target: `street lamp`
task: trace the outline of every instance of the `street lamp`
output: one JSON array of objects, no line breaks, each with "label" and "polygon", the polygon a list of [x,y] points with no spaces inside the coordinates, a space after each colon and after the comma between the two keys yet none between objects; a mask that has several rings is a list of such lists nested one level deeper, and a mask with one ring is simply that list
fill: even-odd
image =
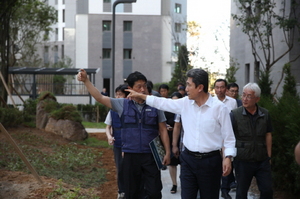
[{"label": "street lamp", "polygon": [[[112,91],[113,91],[114,91],[115,87],[114,85],[115,81],[115,10],[117,5],[121,3],[134,3],[138,0],[116,0],[113,4],[113,13],[112,20],[113,24],[112,35]],[[114,92],[111,92],[113,93],[114,93]]]}]

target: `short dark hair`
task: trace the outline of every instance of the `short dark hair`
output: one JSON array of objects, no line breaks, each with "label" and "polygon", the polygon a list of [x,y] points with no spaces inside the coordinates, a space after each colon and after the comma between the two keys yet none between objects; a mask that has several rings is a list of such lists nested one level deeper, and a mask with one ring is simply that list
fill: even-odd
[{"label": "short dark hair", "polygon": [[150,89],[153,89],[153,84],[151,80],[148,80],[147,83],[147,87],[148,85],[152,88]]},{"label": "short dark hair", "polygon": [[224,79],[217,79],[214,83],[214,88],[217,82],[224,82],[225,84],[226,89],[228,84],[227,81]]},{"label": "short dark hair", "polygon": [[130,92],[124,90],[128,89],[128,85],[126,84],[122,84],[120,85],[115,89],[115,93],[119,91],[125,94],[125,97],[127,97]]},{"label": "short dark hair", "polygon": [[159,92],[160,90],[161,89],[165,89],[169,90],[169,86],[165,84],[161,84],[158,89]]},{"label": "short dark hair", "polygon": [[237,87],[239,89],[238,83],[237,85],[234,81],[234,83],[231,83],[227,85],[227,88],[228,90],[233,87]]},{"label": "short dark hair", "polygon": [[130,74],[129,75],[126,80],[126,83],[132,88],[134,85],[136,81],[142,80],[146,82],[147,82],[147,78],[141,73],[137,71],[134,72]]},{"label": "short dark hair", "polygon": [[152,91],[153,86],[152,82],[148,80],[147,83],[147,88],[149,95],[153,92]]},{"label": "short dark hair", "polygon": [[169,97],[171,98],[175,96],[179,97],[177,98],[182,98],[183,97],[182,94],[176,91],[177,92],[171,93],[173,94]]},{"label": "short dark hair", "polygon": [[197,68],[195,69],[191,69],[187,72],[186,76],[192,78],[192,80],[195,85],[195,87],[199,86],[201,83],[204,87],[203,90],[206,94],[208,91],[208,84],[209,80],[208,73],[202,69]]}]

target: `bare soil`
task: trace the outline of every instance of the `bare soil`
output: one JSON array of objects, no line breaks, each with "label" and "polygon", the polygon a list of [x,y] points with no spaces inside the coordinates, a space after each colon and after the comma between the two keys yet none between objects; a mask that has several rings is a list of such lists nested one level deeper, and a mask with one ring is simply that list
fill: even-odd
[{"label": "bare soil", "polygon": [[[34,176],[34,175],[22,172],[4,170],[0,168],[0,199],[46,199],[48,194],[54,190],[58,188],[58,179],[49,178],[44,176],[40,176],[43,182],[41,185],[38,181]],[[103,184],[98,187],[95,187],[94,194],[102,199],[106,199],[117,198],[116,168],[114,162],[113,156],[113,152],[111,148],[102,148],[103,155],[102,156],[102,163],[107,172],[106,175],[107,181]],[[34,128],[29,128],[34,134],[45,137],[49,140],[55,141],[59,140],[59,144],[65,144],[70,142],[64,139],[57,135]],[[21,133],[25,130],[29,129],[26,127],[21,127],[17,128],[12,128],[6,129],[10,135]],[[100,140],[107,140],[105,133],[93,133],[88,135],[94,137]],[[75,187],[69,184],[63,183],[63,188],[73,191]],[[3,132],[0,132],[0,138],[1,142],[8,141]],[[82,189],[83,192],[88,190]],[[37,146],[41,149],[42,146]]]}]

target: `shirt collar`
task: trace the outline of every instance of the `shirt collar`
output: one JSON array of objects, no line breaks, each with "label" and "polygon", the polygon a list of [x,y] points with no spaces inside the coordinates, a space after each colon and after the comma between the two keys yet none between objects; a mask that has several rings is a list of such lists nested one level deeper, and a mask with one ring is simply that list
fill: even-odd
[{"label": "shirt collar", "polygon": [[[207,100],[201,107],[203,106],[207,106],[211,107],[213,104],[213,98],[209,92],[208,94],[209,96]],[[199,107],[195,102],[195,100],[191,100],[191,104],[195,105],[195,106]]]}]

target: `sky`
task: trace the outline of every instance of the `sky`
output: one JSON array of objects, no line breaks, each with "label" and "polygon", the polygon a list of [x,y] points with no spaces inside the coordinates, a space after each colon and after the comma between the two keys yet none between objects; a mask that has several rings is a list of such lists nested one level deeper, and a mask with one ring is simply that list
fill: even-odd
[{"label": "sky", "polygon": [[[229,66],[229,35],[230,15],[230,0],[215,0],[211,1],[203,0],[187,0],[187,15],[188,21],[195,21],[201,25],[200,34],[200,39],[197,41],[199,46],[199,56],[195,60],[191,60],[193,66],[198,67],[207,68],[211,72],[215,72],[226,73],[226,70]],[[187,45],[189,46],[190,44],[195,42],[188,39]],[[214,53],[217,49],[218,53]],[[217,36],[218,40],[215,40]],[[205,59],[201,59],[201,57]]]}]

